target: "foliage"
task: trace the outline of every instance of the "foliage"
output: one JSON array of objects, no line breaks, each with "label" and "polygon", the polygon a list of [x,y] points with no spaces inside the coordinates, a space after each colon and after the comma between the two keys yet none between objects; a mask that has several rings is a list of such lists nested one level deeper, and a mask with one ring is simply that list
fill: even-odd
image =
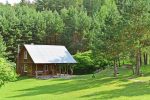
[{"label": "foliage", "polygon": [[6,82],[15,80],[16,74],[15,73],[14,66],[12,66],[12,64],[4,59],[5,58],[0,58],[0,86],[1,86]]},{"label": "foliage", "polygon": [[[142,1],[138,0],[134,1],[130,0],[132,1],[125,1],[124,6],[123,8],[119,9],[122,14],[122,16],[124,19],[126,24],[124,28],[124,33],[123,31],[122,36],[124,36],[125,42],[126,47],[128,48],[128,52],[132,55],[132,59],[133,57],[137,58],[133,61],[136,63],[136,69],[135,71],[138,76],[140,73],[140,65],[141,67],[140,59],[142,58],[140,58],[142,50],[143,49],[149,47],[150,45],[148,41],[149,39],[150,41],[149,32],[149,24],[150,22],[148,17],[150,16],[149,10],[149,6],[150,2],[149,0]],[[146,45],[145,43],[146,40]]]},{"label": "foliage", "polygon": [[5,57],[6,55],[6,51],[5,53],[6,49],[6,46],[4,42],[3,43],[3,39],[1,35],[0,36],[0,57]]},{"label": "foliage", "polygon": [[60,10],[64,8],[68,8],[72,6],[76,7],[77,6],[81,5],[82,1],[83,0],[36,0],[36,8],[38,11],[42,11],[49,10],[60,12]]},{"label": "foliage", "polygon": [[91,26],[91,19],[87,14],[87,12],[83,10],[83,9],[82,7],[79,11],[77,8],[71,7],[67,9],[62,9],[61,12],[61,16],[65,25],[63,34],[62,35],[62,40],[63,38],[62,42],[68,47],[70,51],[74,54],[78,51],[83,51],[87,50],[88,47],[89,49],[89,44],[88,44],[90,39],[88,39],[89,34],[89,30]]},{"label": "foliage", "polygon": [[77,63],[74,67],[74,74],[87,74],[92,73],[98,69],[103,69],[107,66],[108,62],[105,60],[104,60],[102,56],[99,56],[99,58],[94,58],[91,51],[87,51],[82,53],[80,52],[78,52],[78,53],[74,55],[75,60],[76,58]]},{"label": "foliage", "polygon": [[0,36],[0,87],[6,82],[14,80],[16,76],[15,74],[14,65],[13,67],[14,64],[7,61],[6,58],[6,54],[5,49],[6,51],[6,46],[4,42],[3,43],[3,39],[1,35]]},{"label": "foliage", "polygon": [[[139,68],[141,48],[147,47],[150,46],[148,41],[146,40],[149,39],[149,29],[148,27],[150,22],[148,19],[149,15],[149,6],[150,2],[146,0],[147,1],[143,1],[137,0],[138,1],[127,0],[123,1],[117,0],[118,1],[112,0],[105,0],[104,4],[101,7],[100,11],[95,14],[95,26],[94,28],[95,36],[93,40],[93,51],[99,53],[97,52],[102,52],[104,53],[106,58],[110,60],[114,61],[114,75],[117,76],[117,67],[118,59],[123,58],[127,55],[132,59],[132,62],[136,62],[136,74],[139,75],[140,70]],[[147,45],[142,41],[147,41],[146,43]]]},{"label": "foliage", "polygon": [[57,35],[61,39],[60,44],[63,45],[67,46],[72,53],[76,53],[79,49],[79,51],[83,51],[89,49],[89,44],[90,39],[88,39],[89,37],[89,30],[91,26],[91,19],[87,14],[87,13],[84,9],[84,8],[79,9],[72,6],[67,9],[65,8],[60,10],[60,13],[55,10],[45,10],[41,12],[37,12],[34,7],[31,7],[27,5],[16,5],[12,7],[13,6],[6,5],[8,6],[0,5],[0,32],[3,37],[7,47],[6,51],[10,53],[9,54],[8,56],[9,60],[14,61],[15,56],[16,58],[18,44],[22,45],[23,44],[35,43],[36,44],[42,44],[46,42],[47,40],[54,41],[54,37],[53,40],[51,40],[49,37]]},{"label": "foliage", "polygon": [[104,54],[103,53],[99,53],[98,55],[98,53],[96,54],[95,55],[93,51],[92,53],[94,61],[94,65],[96,68],[97,69],[104,69],[108,67],[110,64],[111,66],[111,62],[109,62],[109,60],[105,58]]},{"label": "foliage", "polygon": [[74,74],[86,74],[91,73],[95,70],[94,65],[94,59],[93,61],[91,52],[87,51],[89,52],[80,53],[76,53],[78,54],[74,55],[75,60],[76,58],[77,63],[74,68]]},{"label": "foliage", "polygon": [[97,66],[96,62],[104,62],[100,59],[107,59],[106,61],[112,62],[113,60],[115,68],[120,60],[124,59],[131,60],[136,67],[137,73],[139,75],[141,63],[139,63],[142,58],[141,56],[144,52],[144,60],[147,60],[150,43],[150,34],[149,36],[150,28],[150,0],[36,0],[34,4],[26,1],[27,0],[22,0],[20,4],[15,4],[13,7],[8,4],[4,5],[0,4],[0,33],[3,37],[6,45],[6,53],[9,60],[14,61],[17,53],[17,47],[18,45],[34,43],[37,44],[49,44],[54,45],[58,40],[60,45],[65,45],[72,54],[76,54],[78,51],[81,52],[92,50],[93,55],[95,59],[93,64]]},{"label": "foliage", "polygon": [[51,12],[53,11],[47,11],[49,12],[45,11],[43,12],[42,13],[42,14],[46,23],[46,30],[45,31],[46,35],[48,35],[59,34],[63,32],[64,26],[63,20],[61,18],[57,11]]},{"label": "foliage", "polygon": [[[118,10],[117,9],[117,5],[116,5],[114,0],[106,0],[102,6],[101,7],[100,11],[95,14],[95,24],[96,24],[94,28],[95,36],[93,42],[93,51],[96,55],[97,54],[103,53],[105,56],[105,58],[115,62],[116,63],[118,58],[119,58],[120,54],[123,50],[121,43],[121,36],[120,29],[121,17]],[[116,65],[115,63],[114,65],[114,69],[115,67],[114,73],[115,77],[117,74],[116,74],[117,72]],[[101,20],[101,24],[100,22]],[[96,40],[98,41],[95,41]]]}]

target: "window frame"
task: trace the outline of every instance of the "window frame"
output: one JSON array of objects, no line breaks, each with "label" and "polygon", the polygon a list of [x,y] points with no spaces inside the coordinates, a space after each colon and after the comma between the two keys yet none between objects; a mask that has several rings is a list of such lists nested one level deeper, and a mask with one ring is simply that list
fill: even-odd
[{"label": "window frame", "polygon": [[24,59],[27,59],[27,51],[24,51]]},{"label": "window frame", "polygon": [[29,66],[25,65],[24,66],[24,70],[23,68],[24,72],[28,72],[28,68],[27,67]]}]

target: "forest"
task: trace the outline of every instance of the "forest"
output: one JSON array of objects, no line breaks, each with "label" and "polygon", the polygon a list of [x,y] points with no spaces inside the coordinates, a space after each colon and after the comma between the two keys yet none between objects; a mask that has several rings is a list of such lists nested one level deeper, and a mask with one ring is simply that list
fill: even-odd
[{"label": "forest", "polygon": [[134,69],[134,74],[140,77],[141,73],[140,69],[142,65],[148,65],[150,62],[149,56],[150,46],[150,0],[37,0],[31,3],[26,0],[22,0],[19,4],[10,5],[9,3],[5,4],[0,4],[0,85],[4,84],[5,82],[10,81],[15,79],[17,75],[15,73],[15,65],[18,45],[29,44],[33,43],[36,44],[59,45],[64,45],[68,49],[78,62],[78,64],[74,66],[75,74],[89,74],[93,72],[98,69],[104,69],[108,67],[114,67],[114,77],[117,77],[118,69],[122,64],[131,64]]}]

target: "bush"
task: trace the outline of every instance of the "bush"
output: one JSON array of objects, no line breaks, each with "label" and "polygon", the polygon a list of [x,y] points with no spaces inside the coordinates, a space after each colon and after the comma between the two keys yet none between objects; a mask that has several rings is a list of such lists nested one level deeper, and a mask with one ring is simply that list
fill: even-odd
[{"label": "bush", "polygon": [[94,58],[91,51],[85,51],[87,52],[79,53],[75,54],[74,57],[78,63],[74,66],[74,74],[90,74],[94,72],[96,70],[102,68],[104,69],[105,66],[107,66],[107,61],[103,60],[101,56],[101,59],[96,58],[98,59],[96,59]]},{"label": "bush", "polygon": [[12,81],[16,79],[16,76],[15,71],[13,66],[12,65],[14,64],[12,64],[3,58],[0,58],[0,86],[2,86],[5,82]]},{"label": "bush", "polygon": [[110,61],[109,63],[108,60],[105,58],[104,58],[102,54],[98,54],[100,55],[96,55],[94,58],[94,63],[98,70],[99,69],[105,69],[106,67],[106,66],[110,65]]}]

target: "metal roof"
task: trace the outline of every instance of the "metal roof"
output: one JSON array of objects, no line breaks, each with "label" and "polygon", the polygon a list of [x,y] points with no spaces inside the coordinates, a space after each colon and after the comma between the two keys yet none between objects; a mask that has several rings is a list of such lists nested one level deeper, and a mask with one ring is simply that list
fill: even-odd
[{"label": "metal roof", "polygon": [[74,59],[65,47],[66,46],[51,45],[24,45],[26,49],[31,57],[34,63],[40,64],[44,64],[44,63],[48,64],[53,63],[76,63],[75,59]]}]

